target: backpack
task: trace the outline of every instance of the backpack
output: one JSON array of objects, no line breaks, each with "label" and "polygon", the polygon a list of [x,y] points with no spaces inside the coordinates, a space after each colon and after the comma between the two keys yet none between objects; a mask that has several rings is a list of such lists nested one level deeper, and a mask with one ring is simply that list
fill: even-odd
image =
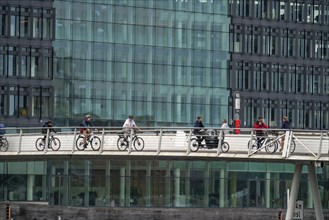
[{"label": "backpack", "polygon": [[6,132],[5,128],[4,130],[5,126],[5,125],[0,123],[0,135],[4,135]]},{"label": "backpack", "polygon": [[45,123],[43,126],[43,128],[41,132],[43,133],[41,134],[46,134],[47,132],[48,123]]}]

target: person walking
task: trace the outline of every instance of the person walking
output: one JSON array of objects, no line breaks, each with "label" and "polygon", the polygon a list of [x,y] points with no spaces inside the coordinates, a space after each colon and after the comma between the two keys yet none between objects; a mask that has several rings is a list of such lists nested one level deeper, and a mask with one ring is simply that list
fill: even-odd
[{"label": "person walking", "polygon": [[[283,122],[281,126],[281,130],[282,129],[288,130],[291,129],[289,120],[287,116],[284,116],[283,118]],[[279,151],[282,152],[282,151],[284,147],[285,135],[281,137],[280,147],[281,147]]]}]

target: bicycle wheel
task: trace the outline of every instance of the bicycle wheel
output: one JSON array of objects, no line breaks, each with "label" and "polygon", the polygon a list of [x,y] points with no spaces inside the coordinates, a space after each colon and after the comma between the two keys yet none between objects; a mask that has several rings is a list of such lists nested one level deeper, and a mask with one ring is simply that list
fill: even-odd
[{"label": "bicycle wheel", "polygon": [[226,142],[222,142],[221,147],[221,149],[223,153],[227,153],[228,152],[230,147],[228,143]]},{"label": "bicycle wheel", "polygon": [[43,151],[45,148],[45,140],[42,139],[44,138],[38,138],[36,141],[35,145],[37,150],[39,151]]},{"label": "bicycle wheel", "polygon": [[290,147],[290,154],[294,153],[296,146],[296,144],[294,140],[291,140]]},{"label": "bicycle wheel", "polygon": [[252,139],[248,142],[248,147],[247,145],[248,149],[249,149],[253,150],[251,149],[256,148],[257,150],[257,139],[254,138]]},{"label": "bicycle wheel", "polygon": [[101,145],[101,141],[99,137],[95,136],[94,136],[91,142],[91,146],[94,151],[98,151],[99,150]]},{"label": "bicycle wheel", "polygon": [[199,148],[198,140],[196,138],[192,138],[190,143],[191,145],[190,146],[190,150],[193,152],[197,152]]},{"label": "bicycle wheel", "polygon": [[79,136],[76,141],[76,146],[77,150],[82,151],[85,149],[84,142],[84,137],[80,136]]},{"label": "bicycle wheel", "polygon": [[50,144],[52,150],[54,151],[58,151],[60,149],[61,145],[61,143],[59,139],[55,137],[56,138],[51,139]]},{"label": "bicycle wheel", "polygon": [[5,152],[8,150],[9,144],[8,140],[4,139],[0,140],[0,151]]},{"label": "bicycle wheel", "polygon": [[133,145],[134,143],[134,147],[136,151],[142,151],[144,147],[144,140],[140,137],[138,137],[134,140]]},{"label": "bicycle wheel", "polygon": [[117,147],[119,151],[124,151],[126,150],[128,146],[128,142],[126,141],[124,137],[119,137],[119,139],[117,141]]},{"label": "bicycle wheel", "polygon": [[271,138],[267,138],[265,141],[265,149],[268,154],[272,154],[276,152],[278,148],[277,144],[277,140],[276,142],[275,140]]}]

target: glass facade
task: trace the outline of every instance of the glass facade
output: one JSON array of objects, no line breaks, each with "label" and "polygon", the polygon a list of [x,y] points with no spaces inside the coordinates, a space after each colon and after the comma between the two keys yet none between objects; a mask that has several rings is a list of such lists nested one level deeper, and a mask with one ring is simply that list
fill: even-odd
[{"label": "glass facade", "polygon": [[56,0],[53,5],[56,10],[56,39],[53,43],[54,53],[54,81],[55,101],[54,115],[57,120],[64,124],[76,125],[76,120],[80,121],[85,113],[90,113],[104,125],[116,125],[121,126],[123,120],[130,114],[134,114],[139,125],[170,125],[191,125],[197,115],[202,114],[209,125],[214,126],[219,125],[222,118],[228,118],[228,88],[229,32],[228,1],[178,1],[174,0],[156,1],[143,0],[113,1],[62,1]]},{"label": "glass facade", "polygon": [[[248,207],[283,208],[287,207],[287,191],[291,186],[294,166],[289,164],[281,163],[234,162],[169,160],[101,160],[44,161],[16,162],[0,162],[0,200],[23,201],[49,201],[50,204],[57,205],[83,206],[142,207]],[[328,166],[317,169],[321,198],[323,208],[327,209],[329,196],[327,189],[329,183]],[[307,167],[304,167],[298,200],[304,200],[305,207],[313,208],[311,189],[308,179]]]}]

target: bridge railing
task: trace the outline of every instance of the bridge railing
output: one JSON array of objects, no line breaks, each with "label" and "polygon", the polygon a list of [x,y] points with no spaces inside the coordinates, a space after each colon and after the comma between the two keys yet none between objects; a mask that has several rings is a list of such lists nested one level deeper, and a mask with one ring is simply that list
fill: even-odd
[{"label": "bridge railing", "polygon": [[[60,140],[59,150],[55,151],[50,147],[48,149],[49,139],[48,138],[51,134],[48,129],[46,134],[40,133],[43,128],[37,127],[27,127],[25,128],[5,128],[6,132],[4,136],[10,145],[6,151],[0,147],[0,154],[4,155],[21,154],[83,154],[87,152],[90,154],[101,154],[105,153],[109,154],[134,155],[189,155],[212,156],[222,156],[231,157],[235,154],[244,154],[249,157],[261,154],[271,154],[282,155],[282,158],[292,158],[297,155],[308,155],[313,157],[319,161],[323,155],[328,156],[329,148],[329,131],[301,130],[294,130],[286,131],[278,129],[263,129],[267,136],[258,136],[260,131],[248,128],[231,129],[211,128],[207,128],[207,132],[197,135],[194,134],[194,128],[162,127],[146,127],[140,128],[140,132],[136,132],[137,136],[143,139],[144,147],[138,146],[138,141],[134,144],[133,133],[125,135],[121,127],[94,127],[98,130],[93,134],[100,138],[99,146],[96,146],[96,151],[89,145],[85,148],[79,150],[77,146],[77,139],[81,136],[80,127],[53,127],[58,132],[52,135]],[[38,138],[43,138],[45,134],[45,149],[37,150],[36,142]],[[221,140],[227,142],[229,146],[228,152],[223,149]],[[253,143],[257,141],[257,138],[267,140],[258,145]],[[280,152],[280,144],[284,139],[284,147],[282,152]],[[196,150],[199,143],[197,136],[205,140],[200,141],[201,147]],[[126,138],[127,142],[121,145],[119,139]]]}]

